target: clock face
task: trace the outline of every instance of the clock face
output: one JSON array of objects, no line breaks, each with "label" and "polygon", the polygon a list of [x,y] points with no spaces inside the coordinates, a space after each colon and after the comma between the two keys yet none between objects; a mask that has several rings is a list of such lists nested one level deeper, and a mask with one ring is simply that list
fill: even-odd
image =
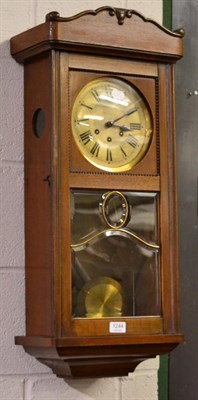
[{"label": "clock face", "polygon": [[152,117],[148,106],[143,96],[130,84],[120,79],[108,77],[104,77],[90,82],[81,89],[74,102],[71,119],[72,130],[73,136],[78,147],[83,156],[93,165],[103,170],[113,172],[123,172],[129,170],[137,164],[144,156],[149,148],[152,136]]}]

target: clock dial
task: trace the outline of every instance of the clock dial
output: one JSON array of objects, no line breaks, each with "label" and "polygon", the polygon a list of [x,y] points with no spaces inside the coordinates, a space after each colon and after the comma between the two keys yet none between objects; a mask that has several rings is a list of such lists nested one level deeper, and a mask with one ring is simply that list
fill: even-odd
[{"label": "clock dial", "polygon": [[80,91],[75,100],[73,105],[71,122],[73,135],[76,143],[80,151],[87,160],[97,167],[106,171],[115,172],[123,172],[129,170],[134,166],[142,159],[149,148],[152,136],[152,120],[150,111],[146,102],[142,95],[130,84],[120,79],[105,77],[90,82]]}]

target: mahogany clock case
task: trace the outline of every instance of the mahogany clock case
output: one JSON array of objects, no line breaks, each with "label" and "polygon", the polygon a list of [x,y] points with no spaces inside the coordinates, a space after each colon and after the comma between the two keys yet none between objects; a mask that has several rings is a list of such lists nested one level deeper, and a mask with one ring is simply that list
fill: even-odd
[{"label": "mahogany clock case", "polygon": [[[25,146],[25,220],[26,262],[26,336],[16,338],[16,343],[23,345],[26,351],[51,367],[58,376],[90,377],[127,375],[141,361],[170,351],[183,340],[179,327],[177,233],[177,216],[175,164],[174,91],[174,64],[182,55],[182,33],[173,33],[133,11],[103,7],[97,10],[85,12],[71,18],[62,18],[56,13],[49,14],[45,23],[11,39],[11,52],[18,62],[24,62]],[[158,263],[160,307],[155,315],[141,315],[133,317],[116,316],[116,322],[126,323],[126,331],[112,333],[109,328],[113,318],[74,318],[72,314],[71,193],[81,191],[118,191],[124,193],[156,194],[157,232],[159,251]],[[104,77],[115,77],[128,82],[138,90],[146,100],[152,117],[153,131],[151,144],[145,156],[134,168],[123,173],[113,173],[100,170],[85,159],[75,144],[71,127],[71,113],[75,98],[84,85],[93,80]],[[95,36],[96,28],[100,35]]]}]

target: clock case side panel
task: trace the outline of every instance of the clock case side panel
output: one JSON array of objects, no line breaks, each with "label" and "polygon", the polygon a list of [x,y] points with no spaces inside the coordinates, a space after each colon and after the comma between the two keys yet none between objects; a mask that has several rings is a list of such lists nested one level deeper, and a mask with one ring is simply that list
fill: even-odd
[{"label": "clock case side panel", "polygon": [[[54,205],[56,176],[56,152],[51,150],[56,148],[55,141],[57,134],[54,130],[54,113],[53,94],[55,90],[55,80],[52,73],[54,60],[54,54],[53,52],[42,55],[39,59],[30,60],[24,67],[25,93],[25,136],[24,140],[25,164],[25,259],[26,281],[26,336],[48,336],[52,337],[59,328],[57,323],[58,319],[56,303],[56,288],[58,284],[58,273],[55,267],[55,226],[56,226]],[[39,119],[38,115],[42,115],[42,120]]]},{"label": "clock case side panel", "polygon": [[164,333],[176,334],[180,332],[179,315],[179,286],[178,263],[178,244],[177,221],[177,198],[176,175],[176,166],[175,125],[174,120],[175,116],[174,95],[174,66],[163,64],[159,66],[160,85],[159,86],[159,98],[167,101],[160,100],[160,180],[161,184],[160,191],[160,219],[161,241],[162,245],[161,252],[161,269],[162,291],[162,306],[164,322]]}]

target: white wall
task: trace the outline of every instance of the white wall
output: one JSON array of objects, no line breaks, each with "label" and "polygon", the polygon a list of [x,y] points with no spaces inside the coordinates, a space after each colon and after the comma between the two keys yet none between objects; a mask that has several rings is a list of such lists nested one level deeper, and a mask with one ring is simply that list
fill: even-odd
[{"label": "white wall", "polygon": [[64,381],[58,378],[47,368],[25,353],[22,347],[14,345],[14,335],[25,335],[24,274],[24,261],[23,174],[23,66],[16,63],[11,57],[9,51],[9,38],[39,23],[44,22],[45,14],[53,10],[60,12],[61,16],[68,16],[87,9],[94,9],[106,5],[135,9],[147,17],[152,18],[161,23],[162,19],[162,0],[61,0],[0,0],[0,196],[0,327],[0,400],[84,400],[88,399],[101,400],[157,400],[157,380],[158,358],[140,364],[135,373],[126,378],[121,378],[90,380]]}]

